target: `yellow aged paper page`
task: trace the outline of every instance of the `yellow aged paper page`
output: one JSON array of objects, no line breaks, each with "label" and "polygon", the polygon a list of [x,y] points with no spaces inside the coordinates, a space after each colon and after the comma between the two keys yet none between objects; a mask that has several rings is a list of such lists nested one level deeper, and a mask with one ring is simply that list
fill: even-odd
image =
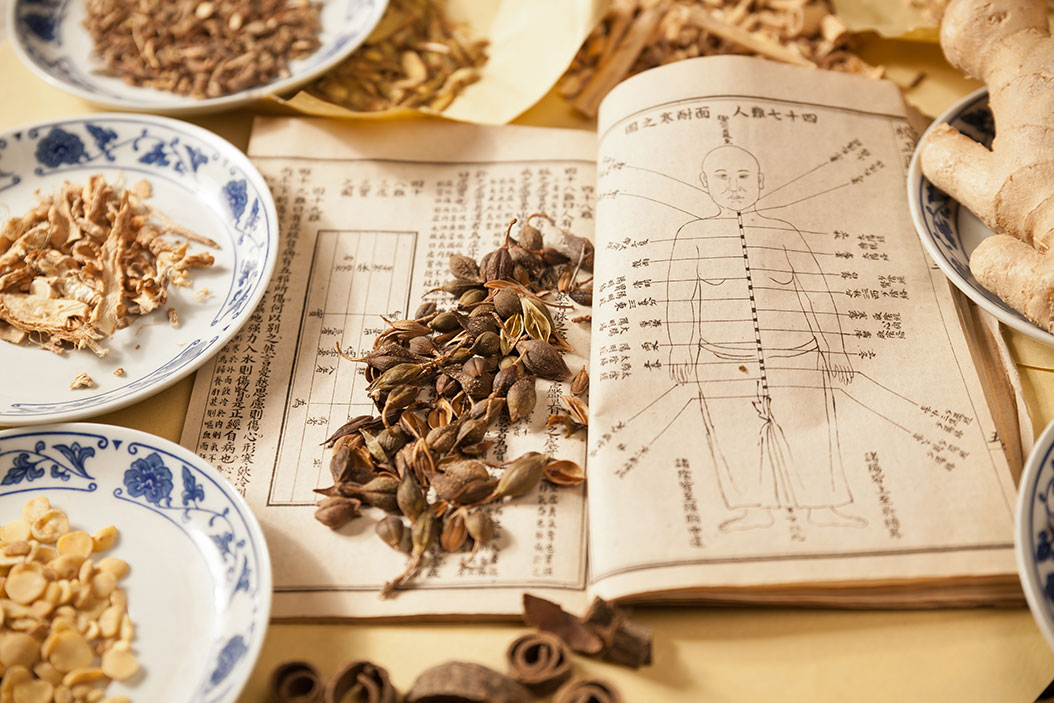
[{"label": "yellow aged paper page", "polygon": [[1001,579],[1016,589],[1012,534],[1014,488],[947,286],[923,251],[910,221],[904,183],[915,140],[895,85],[739,57],[716,57],[686,61],[641,74],[618,86],[602,106],[598,139],[597,245],[590,423],[590,578],[600,596],[621,596],[675,588],[728,589],[867,582],[874,585],[910,579]]},{"label": "yellow aged paper page", "polygon": [[[543,97],[569,66],[579,47],[606,11],[609,4],[607,0],[548,0],[484,2],[477,0],[449,0],[450,17],[469,26],[472,36],[488,39],[488,59],[481,70],[481,79],[467,88],[442,114],[446,119],[487,124],[502,124],[511,121]],[[283,104],[307,114],[335,117],[387,117],[420,113],[404,108],[374,113],[357,112],[332,104],[317,96],[302,91]]]},{"label": "yellow aged paper page", "polygon": [[[248,151],[275,194],[281,235],[275,272],[262,304],[240,334],[198,373],[181,442],[221,470],[245,496],[266,533],[274,568],[275,618],[372,617],[419,615],[511,615],[521,610],[521,591],[529,588],[576,607],[583,594],[586,564],[585,488],[558,489],[544,482],[532,494],[492,509],[499,537],[468,566],[459,565],[467,552],[433,557],[407,590],[386,601],[377,596],[384,583],[402,571],[407,556],[390,548],[373,533],[381,512],[374,508],[335,533],[314,520],[315,489],[331,485],[330,452],[319,445],[350,418],[374,412],[361,366],[338,357],[337,344],[350,355],[366,354],[385,325],[381,318],[400,319],[412,315],[423,296],[449,306],[453,299],[441,293],[424,294],[447,281],[450,253],[479,257],[499,246],[511,218],[546,211],[568,230],[592,237],[595,137],[585,132],[516,127],[496,128],[428,121],[350,125],[321,120],[259,118]],[[567,385],[538,380],[539,403],[530,417],[513,424],[497,422],[491,457],[501,462],[533,449],[584,464],[584,442],[543,427]],[[554,310],[554,321],[576,350],[564,358],[575,371],[587,362],[589,329],[569,320],[578,313],[567,307]]]}]

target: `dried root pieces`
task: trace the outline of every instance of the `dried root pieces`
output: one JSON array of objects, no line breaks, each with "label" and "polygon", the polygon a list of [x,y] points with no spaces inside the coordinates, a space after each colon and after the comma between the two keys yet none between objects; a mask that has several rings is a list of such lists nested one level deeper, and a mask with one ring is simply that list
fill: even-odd
[{"label": "dried root pieces", "polygon": [[479,80],[479,69],[486,61],[486,41],[471,38],[463,28],[450,21],[444,10],[445,0],[392,0],[384,16],[367,41],[346,60],[315,83],[309,90],[324,99],[356,111],[377,111],[402,107],[441,113],[465,87]]},{"label": "dried root pieces", "polygon": [[132,85],[149,87],[198,98],[214,98],[268,83],[289,76],[288,61],[309,56],[321,46],[318,37],[321,28],[319,17],[320,3],[303,0],[136,0],[87,0],[85,25],[95,41],[94,50],[108,72]]},{"label": "dried root pieces", "polygon": [[973,212],[998,235],[984,240],[971,255],[970,268],[979,282],[1038,325],[1054,332],[1054,185],[1054,103],[1048,82],[1054,66],[1054,39],[1049,35],[1045,3],[1041,0],[953,0],[947,6],[941,26],[941,46],[951,64],[989,85],[989,101],[996,125],[996,135],[990,150],[947,124],[936,127],[920,145],[920,165],[926,177]]},{"label": "dried root pieces", "polygon": [[595,116],[601,100],[617,84],[629,76],[657,66],[693,57],[720,54],[744,54],[761,56],[782,62],[881,77],[884,69],[869,65],[851,52],[846,28],[833,12],[826,0],[615,0],[611,9],[583,45],[561,82],[560,91],[583,115]]},{"label": "dried root pieces", "polygon": [[170,231],[185,237],[190,233],[170,227],[149,224],[154,213],[135,193],[150,193],[146,182],[122,191],[107,183],[102,175],[95,175],[83,186],[66,182],[60,192],[38,197],[38,204],[23,216],[9,219],[0,230],[0,339],[16,344],[26,341],[61,354],[66,348],[88,348],[101,357],[107,353],[102,341],[130,323],[133,315],[144,315],[165,304],[169,285],[188,287],[191,268],[212,266],[213,256],[205,251],[189,255],[187,243],[169,242],[161,236]]}]

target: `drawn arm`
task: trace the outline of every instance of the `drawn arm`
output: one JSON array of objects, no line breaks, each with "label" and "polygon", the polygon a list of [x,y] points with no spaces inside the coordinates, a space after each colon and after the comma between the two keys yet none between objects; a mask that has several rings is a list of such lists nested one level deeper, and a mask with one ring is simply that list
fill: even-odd
[{"label": "drawn arm", "polygon": [[795,227],[796,242],[784,250],[793,276],[793,284],[809,325],[814,332],[828,373],[837,380],[847,384],[853,381],[854,371],[846,350],[837,308],[826,279],[815,255],[800,232]]},{"label": "drawn arm", "polygon": [[678,231],[673,244],[666,288],[666,327],[669,343],[668,365],[671,378],[680,385],[697,379],[695,366],[698,353],[700,306],[700,287],[698,265],[697,241],[688,238],[686,233],[692,231],[688,226],[700,221],[696,220],[681,227]]}]

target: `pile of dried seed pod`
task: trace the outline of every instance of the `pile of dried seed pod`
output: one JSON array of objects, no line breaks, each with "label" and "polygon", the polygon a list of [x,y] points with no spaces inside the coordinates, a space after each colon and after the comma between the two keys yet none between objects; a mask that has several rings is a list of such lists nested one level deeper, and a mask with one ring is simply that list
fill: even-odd
[{"label": "pile of dried seed pod", "polygon": [[487,61],[486,41],[470,38],[464,28],[450,21],[444,9],[445,0],[392,0],[380,22],[363,45],[346,60],[317,81],[309,91],[331,102],[356,111],[377,111],[400,107],[436,112],[445,110],[465,87],[479,80],[479,69]]},{"label": "pile of dried seed pod", "polygon": [[629,76],[654,67],[693,57],[720,54],[743,54],[760,56],[788,63],[881,77],[884,69],[867,64],[850,51],[849,36],[845,26],[833,12],[827,0],[615,0],[607,14],[584,43],[561,82],[559,91],[581,112],[591,117],[596,115],[601,100],[616,85]]},{"label": "pile of dried seed pod", "polygon": [[[512,423],[526,418],[537,406],[536,379],[569,380],[572,375],[560,353],[572,349],[558,332],[545,297],[559,290],[578,305],[592,305],[591,277],[580,281],[579,276],[593,268],[593,247],[589,241],[562,230],[561,250],[546,245],[534,219],[555,225],[546,214],[529,215],[516,240],[511,236],[513,220],[500,247],[477,262],[466,256],[451,255],[449,267],[453,278],[437,289],[458,297],[456,307],[441,312],[435,302],[423,303],[411,320],[386,321],[389,328],[377,337],[369,355],[350,360],[367,364],[368,391],[380,415],[355,417],[335,432],[325,444],[334,450],[330,465],[334,486],[317,491],[325,496],[319,503],[315,518],[335,530],[359,515],[362,504],[375,506],[392,514],[377,524],[378,536],[395,549],[405,548],[406,518],[410,520],[410,559],[405,571],[386,585],[381,595],[387,597],[415,573],[434,544],[449,552],[460,550],[470,536],[475,544],[466,564],[494,534],[496,526],[483,507],[492,502],[524,496],[544,478],[555,485],[574,486],[586,480],[580,466],[532,451],[502,465],[483,461],[492,442],[487,439],[487,429],[503,415]],[[583,394],[589,384],[584,369],[571,386]],[[587,410],[579,399],[567,396],[578,414],[584,423]]]},{"label": "pile of dried seed pod", "polygon": [[320,3],[306,0],[194,0],[87,0],[85,25],[94,40],[94,52],[101,60],[107,71],[128,83],[200,98],[214,98],[237,92],[289,76],[289,61],[306,57],[319,49]]},{"label": "pile of dried seed pod", "polygon": [[119,533],[112,525],[92,535],[82,531],[70,531],[70,519],[42,496],[30,499],[23,507],[23,517],[0,527],[0,661],[3,677],[0,686],[0,700],[18,703],[75,702],[129,703],[125,696],[105,698],[105,689],[112,680],[127,680],[138,672],[138,662],[130,647],[135,631],[128,614],[126,593],[116,584],[130,571],[127,562],[109,556],[95,563],[91,557],[112,547]]}]

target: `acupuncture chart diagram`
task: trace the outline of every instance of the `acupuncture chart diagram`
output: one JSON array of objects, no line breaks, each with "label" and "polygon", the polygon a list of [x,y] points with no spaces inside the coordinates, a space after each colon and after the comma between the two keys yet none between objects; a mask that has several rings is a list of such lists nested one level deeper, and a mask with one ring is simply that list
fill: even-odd
[{"label": "acupuncture chart diagram", "polygon": [[312,257],[307,295],[296,347],[295,357],[268,502],[272,505],[312,505],[317,497],[312,490],[326,483],[328,469],[319,457],[306,465],[300,457],[322,455],[316,448],[350,417],[375,411],[365,389],[367,385],[362,365],[341,359],[336,346],[350,356],[367,353],[376,335],[383,331],[383,318],[400,319],[407,314],[418,233],[406,231],[322,230],[318,233]]},{"label": "acupuncture chart diagram", "polygon": [[[923,436],[917,428],[933,426],[923,403],[855,368],[853,336],[847,323],[860,314],[848,300],[840,280],[855,274],[831,270],[830,232],[803,230],[787,219],[789,206],[834,195],[842,188],[862,188],[885,166],[860,139],[849,139],[827,160],[774,187],[765,183],[764,157],[734,143],[726,119],[720,117],[724,142],[699,155],[698,182],[692,183],[662,171],[611,159],[602,165],[602,177],[619,171],[633,175],[634,187],[604,190],[600,197],[649,201],[685,216],[675,232],[648,241],[670,253],[647,259],[663,331],[652,345],[666,371],[656,394],[620,423],[644,441],[637,449],[620,443],[623,460],[615,475],[625,477],[675,423],[698,434],[728,515],[718,525],[720,533],[774,526],[776,513],[789,508],[800,512],[808,522],[821,527],[866,527],[869,521],[856,512],[839,437],[839,411],[848,403],[858,404],[878,419],[905,432],[939,463],[966,456],[961,448],[938,432]],[[688,200],[664,197],[671,187],[694,191]],[[858,398],[882,398],[882,413]]]}]

